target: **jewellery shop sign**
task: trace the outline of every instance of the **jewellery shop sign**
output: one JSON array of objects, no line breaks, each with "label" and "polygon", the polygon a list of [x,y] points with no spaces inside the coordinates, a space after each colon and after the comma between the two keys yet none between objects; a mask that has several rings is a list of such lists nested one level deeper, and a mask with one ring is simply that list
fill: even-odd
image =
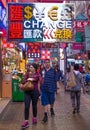
[{"label": "jewellery shop sign", "polygon": [[74,10],[74,4],[70,4],[50,3],[8,3],[8,40],[12,40],[28,42],[35,42],[39,41],[46,42],[55,42],[59,39],[60,40],[68,40],[72,39],[73,35],[73,28]]}]

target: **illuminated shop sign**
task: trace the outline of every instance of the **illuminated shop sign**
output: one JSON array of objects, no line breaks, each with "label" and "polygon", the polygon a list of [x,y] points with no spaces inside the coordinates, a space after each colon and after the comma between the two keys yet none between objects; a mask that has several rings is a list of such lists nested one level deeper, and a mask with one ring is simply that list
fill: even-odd
[{"label": "illuminated shop sign", "polygon": [[56,39],[68,39],[68,40],[72,39],[72,34],[73,30],[72,25],[73,27],[74,9],[74,4],[70,4],[50,3],[23,3],[9,3],[8,6],[8,40],[17,40],[31,42],[37,41],[41,41],[46,42],[46,41],[50,42],[54,42],[58,40]]},{"label": "illuminated shop sign", "polygon": [[85,21],[83,20],[81,21],[74,21],[74,29],[75,27],[76,31],[83,32],[85,31],[85,26],[89,25],[90,27],[90,19],[89,21]]},{"label": "illuminated shop sign", "polygon": [[0,4],[0,31],[1,31],[3,36],[7,36],[6,35],[7,21],[6,12],[6,9],[3,5],[1,1]]},{"label": "illuminated shop sign", "polygon": [[41,56],[41,44],[37,42],[34,43],[34,44],[30,42],[31,43],[28,43],[27,53],[27,57],[30,58],[40,58]]},{"label": "illuminated shop sign", "polygon": [[50,50],[42,50],[42,54],[41,59],[50,59]]}]

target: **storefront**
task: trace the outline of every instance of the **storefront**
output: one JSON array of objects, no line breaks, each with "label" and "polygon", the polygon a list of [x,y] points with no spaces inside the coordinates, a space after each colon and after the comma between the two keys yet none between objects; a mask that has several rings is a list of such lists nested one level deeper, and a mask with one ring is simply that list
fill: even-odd
[{"label": "storefront", "polygon": [[[74,9],[74,5],[72,4],[63,4],[45,3],[47,4],[41,3],[29,3],[24,5],[24,3],[20,4],[17,3],[13,5],[11,2],[8,6],[9,10],[8,25],[9,25],[8,40],[15,40],[21,42],[25,42],[27,45],[30,41],[30,44],[34,44],[29,46],[31,48],[35,45],[35,47],[37,47],[35,44],[37,42],[41,42],[42,46],[42,50],[38,50],[41,53],[37,53],[35,49],[32,50],[35,52],[31,52],[32,49],[29,49],[28,51],[28,55],[30,59],[37,57],[41,56],[41,59],[43,54],[47,54],[48,53],[51,57],[52,55],[51,60],[54,60],[55,56],[57,61],[60,56],[60,49],[59,51],[60,45],[64,42],[69,42],[73,40],[73,27]],[[52,45],[51,45],[52,43],[54,47],[56,43],[57,45],[57,47],[51,49]],[[13,17],[13,13],[14,13],[16,17]],[[17,13],[19,13],[19,18],[17,14]],[[11,24],[13,21],[13,25]],[[29,12],[26,11],[29,10]],[[31,13],[30,14],[30,15],[27,14]],[[49,46],[50,45],[48,48],[47,45]],[[39,6],[40,8],[37,7]],[[16,23],[17,21],[17,25]],[[21,8],[22,7],[24,8]]]},{"label": "storefront", "polygon": [[[60,51],[61,45],[63,42],[67,42],[72,41],[73,37],[73,30],[72,25],[74,14],[74,5],[72,4],[65,4],[45,3],[47,4],[41,3],[26,3],[28,4],[20,3],[9,3],[8,6],[8,40],[9,42],[14,41],[18,44],[16,45],[19,46],[19,43],[25,42],[25,50],[24,52],[25,60],[18,60],[21,62],[18,62],[21,67],[23,63],[23,68],[25,68],[25,64],[28,62],[40,62],[39,59],[42,60],[43,60],[47,58],[51,60],[52,61],[57,60],[55,61],[60,61]],[[63,63],[63,71],[64,69],[64,63],[63,50],[61,55],[61,59]],[[67,16],[67,12],[68,14],[70,16]]]},{"label": "storefront", "polygon": [[2,43],[3,39],[6,35],[6,7],[3,1],[0,1],[0,99],[2,96],[2,75],[3,77],[2,70],[2,65],[3,67],[2,58]]}]

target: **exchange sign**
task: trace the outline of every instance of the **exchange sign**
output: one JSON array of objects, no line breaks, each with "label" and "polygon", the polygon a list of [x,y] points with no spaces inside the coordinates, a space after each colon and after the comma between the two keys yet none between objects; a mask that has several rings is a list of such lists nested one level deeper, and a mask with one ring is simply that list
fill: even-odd
[{"label": "exchange sign", "polygon": [[50,3],[14,3],[9,3],[8,6],[8,40],[16,40],[30,42],[42,41],[43,42],[53,42],[57,41],[58,38],[60,40],[67,39],[69,40],[72,39],[73,28],[74,9],[74,4],[70,4]]}]

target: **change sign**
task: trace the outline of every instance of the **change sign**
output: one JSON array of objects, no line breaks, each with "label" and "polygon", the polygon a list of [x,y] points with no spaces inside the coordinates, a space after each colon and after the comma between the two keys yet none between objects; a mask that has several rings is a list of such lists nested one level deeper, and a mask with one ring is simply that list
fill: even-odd
[{"label": "change sign", "polygon": [[8,40],[16,40],[30,42],[41,41],[46,42],[46,41],[50,42],[54,42],[58,39],[62,40],[63,39],[72,39],[72,34],[73,30],[72,30],[74,13],[74,5],[72,4],[48,3],[23,3],[9,3],[8,6]]}]

